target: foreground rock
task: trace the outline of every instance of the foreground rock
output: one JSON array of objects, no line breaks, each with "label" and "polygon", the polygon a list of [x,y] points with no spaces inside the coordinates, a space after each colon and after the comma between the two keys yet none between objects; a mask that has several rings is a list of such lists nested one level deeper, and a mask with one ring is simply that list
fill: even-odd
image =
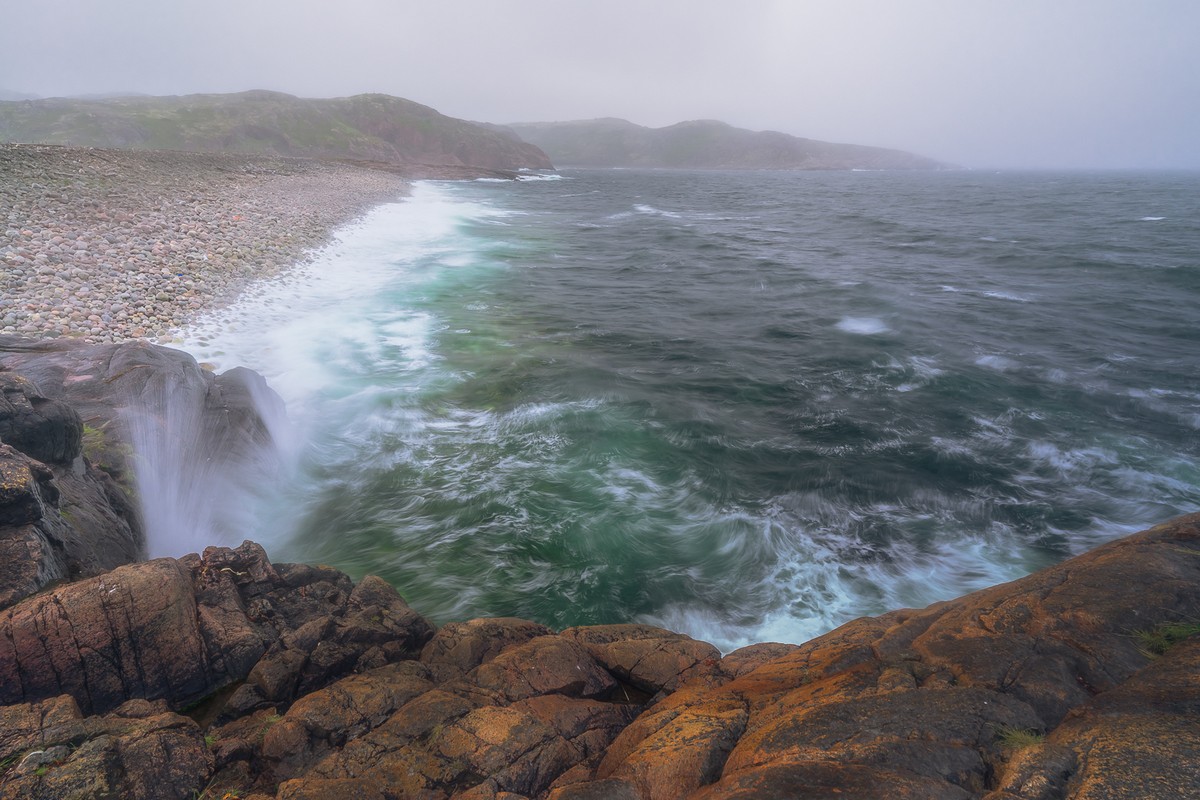
[{"label": "foreground rock", "polygon": [[436,633],[387,584],[370,577],[356,585],[332,569],[270,563],[255,544],[126,567],[25,600],[0,618],[0,763],[7,765],[0,798],[120,796],[299,798],[550,798],[554,800],[682,798],[985,798],[989,800],[1200,797],[1200,624],[1200,514],[1129,537],[1024,579],[932,607],[858,620],[802,646],[762,644],[720,657],[709,645],[641,624],[573,628],[558,634],[524,619],[491,619],[449,624]]}]

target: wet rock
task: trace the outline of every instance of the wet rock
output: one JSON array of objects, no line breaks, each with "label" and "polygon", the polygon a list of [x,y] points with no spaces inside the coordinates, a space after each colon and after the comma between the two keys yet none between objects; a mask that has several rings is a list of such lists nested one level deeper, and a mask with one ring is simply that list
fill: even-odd
[{"label": "wet rock", "polygon": [[55,581],[98,573],[141,556],[141,536],[134,508],[105,474],[79,458],[83,428],[77,413],[62,401],[46,399],[31,381],[0,369],[0,484],[0,609],[7,606]]},{"label": "wet rock", "polygon": [[32,382],[18,375],[0,372],[0,441],[10,445],[35,460],[50,464],[68,464],[76,459],[82,451],[83,423],[77,412],[66,403],[44,397]]}]

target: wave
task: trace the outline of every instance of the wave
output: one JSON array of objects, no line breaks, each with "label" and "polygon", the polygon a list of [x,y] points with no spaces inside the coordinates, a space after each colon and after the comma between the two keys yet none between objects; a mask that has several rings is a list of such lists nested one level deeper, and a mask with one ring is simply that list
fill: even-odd
[{"label": "wave", "polygon": [[877,335],[889,332],[891,330],[883,320],[875,317],[844,317],[835,324],[839,330],[858,335]]}]

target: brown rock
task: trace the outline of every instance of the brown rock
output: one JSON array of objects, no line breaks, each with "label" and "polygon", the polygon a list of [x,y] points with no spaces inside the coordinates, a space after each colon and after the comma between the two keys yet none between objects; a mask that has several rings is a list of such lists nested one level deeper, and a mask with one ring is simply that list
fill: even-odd
[{"label": "brown rock", "polygon": [[[705,799],[756,797],[968,798],[993,792],[989,800],[1068,798],[1197,796],[1200,737],[1192,720],[1198,707],[1194,677],[1200,644],[1180,644],[1139,674],[1148,661],[1132,633],[1165,622],[1200,619],[1200,515],[1192,515],[1111,544],[1021,580],[918,611],[904,610],[857,621],[763,663],[752,653],[745,664],[734,658],[723,671],[729,682],[692,681],[649,709],[617,736],[591,780],[556,787],[556,797],[583,797],[598,781],[615,780],[614,790],[636,789],[638,798],[696,797]],[[1005,730],[1051,731],[1046,743],[1015,754],[1005,742]]]},{"label": "brown rock", "polygon": [[421,661],[429,666],[436,680],[443,681],[464,675],[480,665],[492,659],[507,647],[524,643],[538,636],[551,635],[551,630],[542,625],[517,618],[482,618],[456,623],[449,623],[442,627],[425,646],[420,657]]},{"label": "brown rock", "polygon": [[487,778],[478,783],[490,782],[493,789],[533,795],[547,788],[554,778],[572,764],[578,756],[578,752],[552,729],[532,715],[519,709],[488,706],[471,712],[450,726],[438,737],[435,745],[437,754],[449,760],[465,762],[470,773]]},{"label": "brown rock", "polygon": [[[300,693],[316,690],[371,659],[387,664],[415,655],[433,629],[383,582],[371,578],[360,593],[344,574],[311,569],[275,570],[260,547],[248,542],[237,548],[209,548],[203,558],[163,559],[122,567],[100,577],[66,585],[0,612],[0,702],[33,701],[69,692],[86,711],[102,712],[130,698],[165,698],[177,707],[201,699],[249,675],[263,700],[288,704]],[[255,698],[244,698],[243,709],[260,705]]]},{"label": "brown rock", "polygon": [[281,784],[276,795],[277,800],[351,800],[389,800],[371,780],[353,778],[344,779],[321,779],[291,780]]},{"label": "brown rock", "polygon": [[197,612],[188,574],[172,559],[162,559],[117,569],[105,575],[65,586],[51,593],[35,597],[0,613],[0,702],[8,703],[42,699],[65,693],[71,694],[85,711],[106,711],[132,697],[193,699],[204,695],[212,684],[197,624]]},{"label": "brown rock", "polygon": [[[1200,798],[1200,656],[1200,626],[1185,622],[1182,627],[1196,631],[1189,640],[1177,645],[1119,687],[1099,695],[1075,711],[1047,738],[1050,748],[1069,750],[1075,766],[1071,772],[1066,796],[1075,800],[1132,800],[1136,798]],[[1054,784],[1064,770],[1060,762],[1042,763],[1038,783]]]},{"label": "brown rock", "polygon": [[433,687],[425,667],[414,661],[387,666],[359,675],[352,675],[297,700],[279,722],[269,729],[262,742],[261,754],[271,765],[275,778],[281,780],[299,774],[329,752],[381,725],[399,708]]},{"label": "brown rock", "polygon": [[824,761],[768,765],[739,773],[692,795],[691,800],[762,800],[766,798],[786,798],[790,800],[829,800],[843,797],[858,800],[971,800],[975,795],[942,781],[866,765],[848,764]]},{"label": "brown rock", "polygon": [[624,624],[568,628],[561,635],[584,646],[599,663],[619,678],[650,694],[673,690],[690,678],[717,672],[721,653],[713,645],[695,640],[685,635],[646,625]]},{"label": "brown rock", "polygon": [[606,758],[597,773],[600,778],[621,777],[638,788],[642,797],[651,800],[684,797],[719,778],[729,754],[744,731],[748,718],[744,704],[731,696],[719,701],[691,707],[673,716],[651,734],[642,739],[635,750],[625,758],[610,763]]},{"label": "brown rock", "polygon": [[52,712],[59,718],[59,725],[41,728],[40,745],[47,754],[54,750],[57,757],[43,759],[36,769],[10,775],[0,786],[0,798],[7,800],[108,797],[157,798],[164,800],[191,800],[205,787],[212,768],[212,760],[199,729],[194,722],[156,706],[140,702],[122,707],[105,716],[62,722],[70,711],[60,703],[42,704],[40,710]]},{"label": "brown rock", "polygon": [[608,694],[617,685],[612,677],[602,669],[583,647],[568,639],[555,636],[541,636],[522,644],[505,650],[493,659],[477,668],[470,676],[475,684],[484,689],[492,690],[513,701],[544,694],[563,694],[576,697],[600,697]]}]

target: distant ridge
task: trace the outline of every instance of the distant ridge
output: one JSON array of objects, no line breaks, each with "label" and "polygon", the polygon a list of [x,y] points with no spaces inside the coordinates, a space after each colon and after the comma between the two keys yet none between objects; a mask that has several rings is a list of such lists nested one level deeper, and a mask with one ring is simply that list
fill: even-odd
[{"label": "distant ridge", "polygon": [[401,165],[472,167],[499,170],[551,168],[551,162],[542,151],[510,134],[440,114],[436,110],[411,101],[382,94],[366,94],[334,99],[305,99],[282,93],[257,90],[233,94],[201,94],[169,97],[131,96],[116,98],[54,98],[0,102],[0,141],[57,144],[106,148],[174,150],[351,159]]},{"label": "distant ridge", "polygon": [[750,131],[713,120],[688,121],[657,129],[644,127],[622,119],[604,118],[567,122],[519,123],[506,126],[523,140],[538,146],[559,166],[731,169],[834,170],[865,169],[913,170],[945,168],[944,164],[906,152],[869,146],[833,143],[797,137],[774,131]]}]

